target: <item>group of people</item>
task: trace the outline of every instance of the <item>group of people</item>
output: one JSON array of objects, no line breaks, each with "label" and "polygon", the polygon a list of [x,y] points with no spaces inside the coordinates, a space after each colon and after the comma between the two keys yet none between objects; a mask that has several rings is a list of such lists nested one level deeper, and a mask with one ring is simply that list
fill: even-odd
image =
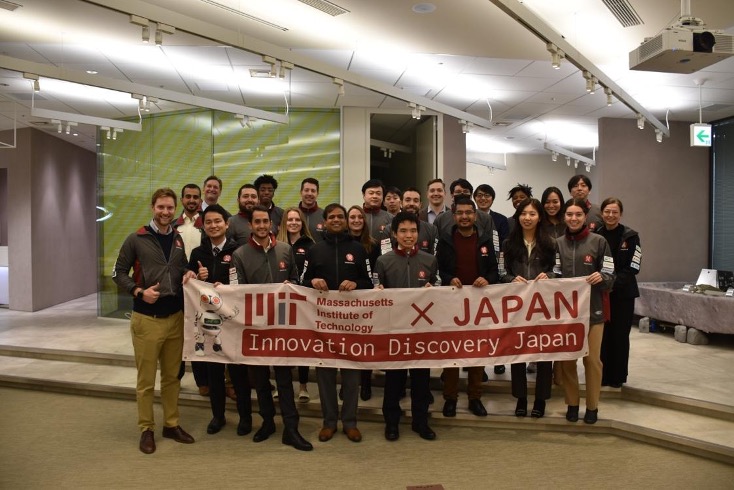
[{"label": "group of people", "polygon": [[[163,437],[190,444],[195,440],[179,426],[178,401],[183,341],[183,283],[192,278],[216,284],[256,284],[289,282],[325,291],[351,291],[356,289],[484,286],[501,283],[520,283],[564,277],[585,277],[592,289],[587,354],[583,359],[586,377],[586,410],[582,420],[593,425],[596,421],[601,385],[619,387],[626,382],[629,339],[641,252],[638,234],[620,223],[624,206],[618,198],[607,198],[599,207],[590,202],[591,181],[584,175],[574,176],[567,185],[572,198],[565,202],[561,189],[549,187],[537,201],[528,185],[518,184],[507,193],[516,211],[510,218],[490,209],[497,195],[488,183],[474,187],[464,178],[449,184],[452,201],[448,206],[445,183],[439,178],[427,182],[427,205],[423,206],[421,189],[388,187],[375,178],[362,185],[363,204],[348,208],[338,203],[318,207],[319,181],[311,177],[302,180],[299,205],[283,209],[273,203],[278,181],[268,174],[237,190],[238,213],[232,214],[218,203],[223,181],[216,176],[207,177],[202,190],[197,184],[186,184],[181,191],[182,214],[176,217],[177,195],[171,188],[158,189],[151,198],[152,220],[124,240],[112,276],[121,289],[134,297],[131,327],[137,370],[137,402],[141,452],[155,452],[153,394],[158,362],[161,370],[161,399],[164,415]],[[255,389],[262,423],[252,440],[265,441],[276,431],[274,397],[270,380],[270,367],[197,361],[191,364],[200,393],[209,395],[213,415],[206,432],[213,435],[225,427],[225,367],[233,389],[239,415],[238,436],[252,432],[251,387]],[[340,419],[343,433],[354,443],[363,439],[356,422],[359,399],[371,399],[371,370],[340,369],[341,388],[337,387],[337,368],[315,368],[324,423],[317,437],[323,443],[335,437]],[[531,417],[543,417],[554,379],[564,387],[568,422],[578,422],[580,399],[576,361],[543,362],[530,369],[524,363],[511,365],[512,392],[517,401],[515,416],[528,415],[527,372],[537,372]],[[405,395],[409,371],[413,431],[426,441],[437,438],[427,421],[432,399],[429,368],[386,370],[383,405],[386,440],[399,439],[400,399]],[[299,432],[297,401],[308,402],[309,366],[298,367],[299,390],[296,398],[291,367],[274,366],[277,399],[283,421],[282,442],[304,452],[314,448]],[[476,416],[488,415],[481,399],[485,368],[467,367],[468,410]],[[443,416],[456,417],[460,372],[458,368],[443,369]],[[197,330],[196,351],[203,347],[203,334]],[[504,372],[504,366],[495,366],[495,373]]]}]

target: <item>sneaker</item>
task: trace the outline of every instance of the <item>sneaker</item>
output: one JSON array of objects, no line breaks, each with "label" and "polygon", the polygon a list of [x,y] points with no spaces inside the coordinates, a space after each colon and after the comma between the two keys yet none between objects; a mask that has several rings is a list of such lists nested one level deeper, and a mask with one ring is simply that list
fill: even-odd
[{"label": "sneaker", "polygon": [[298,397],[298,401],[301,403],[308,403],[310,400],[310,396],[307,390],[303,389],[299,391]]},{"label": "sneaker", "polygon": [[536,373],[537,371],[537,367],[536,362],[529,362],[527,365],[526,372],[530,374]]}]

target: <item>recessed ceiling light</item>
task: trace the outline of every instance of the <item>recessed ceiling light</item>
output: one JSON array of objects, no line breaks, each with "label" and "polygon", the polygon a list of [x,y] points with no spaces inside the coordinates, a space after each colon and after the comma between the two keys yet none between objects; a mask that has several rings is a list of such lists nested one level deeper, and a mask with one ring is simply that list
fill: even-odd
[{"label": "recessed ceiling light", "polygon": [[86,70],[86,73],[89,74],[95,75],[93,74],[98,74],[98,71],[94,70]]},{"label": "recessed ceiling light", "polygon": [[434,4],[430,3],[417,3],[419,4],[416,4],[412,7],[412,11],[419,14],[425,14],[434,12],[436,10],[436,6]]}]

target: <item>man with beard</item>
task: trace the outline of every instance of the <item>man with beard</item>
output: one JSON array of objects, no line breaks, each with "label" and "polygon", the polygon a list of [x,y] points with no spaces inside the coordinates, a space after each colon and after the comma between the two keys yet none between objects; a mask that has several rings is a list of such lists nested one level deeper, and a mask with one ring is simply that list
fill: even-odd
[{"label": "man with beard", "polygon": [[236,241],[238,245],[243,245],[247,243],[250,237],[251,233],[250,219],[252,210],[255,206],[259,204],[257,190],[253,184],[245,184],[238,190],[238,199],[239,213],[229,218],[228,224],[229,227],[227,236],[232,238]]},{"label": "man with beard", "polygon": [[[250,218],[252,233],[247,243],[236,250],[233,255],[233,263],[237,273],[237,283],[242,284],[297,283],[298,278],[294,255],[290,246],[282,242],[277,242],[275,236],[271,231],[270,215],[266,207],[257,204],[250,212]],[[292,368],[288,366],[274,366],[279,401],[284,427],[282,443],[303,451],[309,451],[314,448],[298,431],[299,415],[295,404],[292,374]],[[253,437],[253,442],[262,442],[276,431],[274,420],[275,412],[269,382],[270,366],[254,365],[247,368],[253,372],[263,424]]]},{"label": "man with beard", "polygon": [[[448,235],[441,235],[437,250],[437,257],[442,284],[460,288],[467,284],[476,287],[484,287],[498,282],[498,265],[492,243],[493,239],[476,226],[477,214],[475,203],[467,196],[455,197],[452,211],[455,224]],[[469,402],[468,406],[473,415],[486,416],[487,412],[481,401],[482,389],[481,385],[485,367],[474,366],[468,368],[468,385],[467,390]],[[459,368],[445,368],[443,372],[444,390],[444,399],[443,416],[448,417],[455,417],[458,395]]]},{"label": "man with beard", "polygon": [[183,341],[183,290],[182,283],[187,264],[183,241],[180,236],[171,225],[174,219],[176,207],[176,194],[172,189],[162,188],[155,191],[151,200],[152,219],[149,223],[127,237],[123,243],[113,271],[113,279],[120,289],[134,296],[133,309],[130,321],[137,373],[136,395],[138,414],[138,425],[141,431],[139,446],[141,453],[150,454],[156,450],[154,438],[155,423],[153,406],[156,373],[159,363],[161,372],[160,395],[164,418],[163,436],[181,443],[193,443],[194,439],[179,426],[178,400],[180,385],[178,374],[182,357]]},{"label": "man with beard", "polygon": [[308,177],[302,180],[300,192],[301,200],[298,205],[305,217],[305,224],[309,229],[315,242],[322,241],[322,233],[324,229],[324,225],[323,210],[318,207],[317,199],[319,192],[319,181],[313,177]]}]

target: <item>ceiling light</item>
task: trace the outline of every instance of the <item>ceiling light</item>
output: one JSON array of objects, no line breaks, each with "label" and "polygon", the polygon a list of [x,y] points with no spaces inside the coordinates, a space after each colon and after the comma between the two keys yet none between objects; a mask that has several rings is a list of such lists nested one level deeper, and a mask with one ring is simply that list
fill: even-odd
[{"label": "ceiling light", "polygon": [[420,119],[423,111],[427,110],[424,106],[418,105],[415,103],[411,102],[407,104],[410,109],[411,107],[411,114],[412,118],[416,119]]},{"label": "ceiling light", "polygon": [[339,87],[338,91],[338,95],[342,96],[345,95],[344,82],[342,79],[338,78],[333,78],[333,83]]},{"label": "ceiling light", "polygon": [[148,44],[150,40],[150,29],[148,25],[142,27],[142,42],[146,44]]},{"label": "ceiling light", "polygon": [[89,74],[94,75],[98,74],[98,71],[94,70],[86,70],[86,73]]},{"label": "ceiling light", "polygon": [[595,160],[555,144],[544,142],[543,148],[551,153],[552,161],[556,161],[559,154],[565,156],[567,165],[570,167],[572,158],[574,163],[574,168],[578,168],[579,162],[589,167],[596,165]]},{"label": "ceiling light", "polygon": [[605,95],[606,93],[607,99],[607,106],[611,106],[613,102],[612,94],[612,90],[609,87],[605,87],[604,90]]},{"label": "ceiling light", "polygon": [[552,59],[552,67],[555,69],[560,69],[561,61],[565,56],[564,52],[558,48],[555,44],[549,42],[546,46],[548,51],[551,53]]},{"label": "ceiling light", "polygon": [[63,127],[62,123],[60,120],[56,119],[52,119],[51,122],[52,124],[56,124],[57,126],[57,133],[62,133]]},{"label": "ceiling light", "polygon": [[594,93],[595,85],[594,81],[596,77],[593,77],[589,71],[584,70],[582,73],[583,76],[586,81],[586,92],[592,94]]},{"label": "ceiling light", "polygon": [[588,92],[593,95],[595,93],[595,89],[598,82],[598,80],[596,77],[592,76],[590,80],[591,84],[591,90]]},{"label": "ceiling light", "polygon": [[[117,139],[117,134],[123,132],[123,129],[119,128],[113,128],[112,131],[112,139],[115,140]],[[109,131],[108,132],[109,134]]]},{"label": "ceiling light", "polygon": [[239,120],[240,124],[243,128],[246,127],[250,128],[254,127],[252,121],[254,119],[249,117],[249,116],[242,114],[235,114],[235,119]]},{"label": "ceiling light", "polygon": [[286,72],[290,71],[294,68],[294,64],[289,62],[283,61],[280,62],[279,78],[281,78],[282,79],[286,77]]},{"label": "ceiling light", "polygon": [[663,134],[661,130],[657,129],[655,129],[655,132],[656,140],[658,143],[662,143],[663,138]]},{"label": "ceiling light", "polygon": [[585,167],[585,168],[588,174],[589,171],[590,173],[591,166],[587,164]]},{"label": "ceiling light", "polygon": [[637,114],[637,126],[640,130],[644,129],[645,123],[645,118],[641,114]]},{"label": "ceiling light", "polygon": [[277,76],[276,64],[277,60],[273,57],[265,55],[262,56],[262,61],[270,65],[270,77],[274,77],[273,78]]},{"label": "ceiling light", "polygon": [[163,33],[174,35],[175,31],[175,27],[168,25],[160,23],[156,23],[156,27],[155,40],[156,45],[161,45],[163,40]]},{"label": "ceiling light", "polygon": [[110,127],[104,126],[100,126],[100,131],[106,131],[106,139],[110,140],[111,138],[111,132]]},{"label": "ceiling light", "polygon": [[33,91],[37,93],[41,91],[40,90],[39,75],[34,74],[30,73],[23,73],[23,77],[26,79],[31,80],[32,84]]},{"label": "ceiling light", "polygon": [[473,128],[474,124],[470,122],[464,120],[460,120],[459,123],[462,127],[462,132],[465,134],[470,133],[472,128]]}]

